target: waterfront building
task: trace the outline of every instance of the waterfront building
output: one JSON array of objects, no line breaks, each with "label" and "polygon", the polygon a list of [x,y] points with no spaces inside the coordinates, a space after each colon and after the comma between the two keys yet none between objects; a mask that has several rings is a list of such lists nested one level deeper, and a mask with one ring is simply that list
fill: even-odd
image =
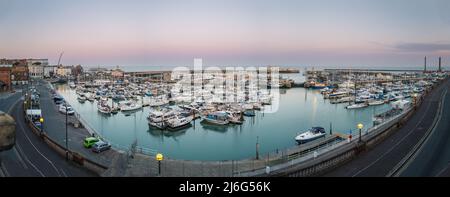
[{"label": "waterfront building", "polygon": [[74,67],[70,66],[65,66],[59,65],[56,70],[56,75],[62,77],[67,77],[71,75],[72,73],[72,68]]},{"label": "waterfront building", "polygon": [[74,66],[73,65],[72,70],[71,72],[73,76],[78,77],[76,76],[81,76],[83,74],[83,70],[84,71],[82,66],[80,65],[76,65],[78,66]]},{"label": "waterfront building", "polygon": [[13,85],[23,85],[28,84],[29,76],[29,72],[28,67],[26,64],[18,62],[17,62],[12,66],[11,73],[11,80]]},{"label": "waterfront building", "polygon": [[117,68],[111,70],[111,76],[114,78],[119,79],[123,79],[124,75],[124,71],[119,68],[119,66],[115,67]]},{"label": "waterfront building", "polygon": [[29,71],[29,77],[33,78],[42,79],[44,76],[44,67],[47,66],[48,66],[48,59],[26,59]]},{"label": "waterfront building", "polygon": [[44,69],[44,78],[51,78],[55,76],[56,75],[57,67],[56,65],[48,65],[50,66],[45,66]]},{"label": "waterfront building", "polygon": [[11,86],[11,66],[0,66],[0,91],[5,91],[10,90]]},{"label": "waterfront building", "polygon": [[141,72],[127,72],[126,71],[125,76],[128,76],[132,78],[142,78],[147,79],[150,81],[161,82],[159,81],[166,82],[170,82],[172,79],[171,75],[171,71],[145,71]]}]

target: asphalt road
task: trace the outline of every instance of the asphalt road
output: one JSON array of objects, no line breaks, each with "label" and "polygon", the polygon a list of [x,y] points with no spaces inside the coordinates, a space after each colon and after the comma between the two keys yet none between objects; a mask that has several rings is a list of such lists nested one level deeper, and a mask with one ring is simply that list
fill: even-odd
[{"label": "asphalt road", "polygon": [[413,159],[406,168],[399,176],[450,176],[450,107],[450,92],[447,92],[443,104],[442,109],[442,113],[438,120],[434,129],[430,134],[428,138],[423,145],[416,154]]},{"label": "asphalt road", "polygon": [[21,92],[18,92],[13,95],[5,99],[1,99],[0,106],[0,110],[9,113],[16,121],[16,144],[13,149],[6,151],[0,152],[0,177],[52,177],[91,176],[96,176],[95,174],[75,164],[68,162],[45,144],[38,136],[34,134],[26,124],[24,119],[21,102]]},{"label": "asphalt road", "polygon": [[[429,95],[425,99],[421,106],[417,110],[416,112],[404,126],[393,134],[370,150],[361,154],[356,158],[345,164],[324,175],[325,176],[354,177],[356,176],[371,177],[382,177],[388,175],[391,170],[404,158],[423,136],[431,125],[436,115],[440,99],[445,89],[449,89],[450,81],[448,80],[436,89]],[[442,129],[449,129],[448,125],[442,124]],[[450,150],[447,148],[445,153],[442,149],[442,154],[448,154]],[[450,147],[449,142],[445,146]]]}]

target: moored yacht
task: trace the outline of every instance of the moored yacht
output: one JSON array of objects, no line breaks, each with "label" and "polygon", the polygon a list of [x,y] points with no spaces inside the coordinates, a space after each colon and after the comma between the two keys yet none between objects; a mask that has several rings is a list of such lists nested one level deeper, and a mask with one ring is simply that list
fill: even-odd
[{"label": "moored yacht", "polygon": [[327,134],[326,133],[324,129],[325,128],[319,127],[313,127],[307,131],[302,133],[295,137],[295,140],[300,144],[312,141],[321,137],[323,137]]},{"label": "moored yacht", "polygon": [[180,115],[176,115],[171,118],[165,121],[169,130],[176,130],[184,128],[191,126],[190,122],[194,119],[192,118],[194,117],[190,116],[185,117]]},{"label": "moored yacht", "polygon": [[386,102],[383,100],[370,100],[368,103],[369,106],[380,105],[384,104]]},{"label": "moored yacht", "polygon": [[106,102],[99,102],[97,105],[98,111],[102,113],[103,114],[109,114],[111,113],[111,109],[110,106],[107,105]]},{"label": "moored yacht", "polygon": [[220,125],[225,125],[229,123],[228,116],[229,115],[225,112],[221,111],[218,111],[210,113],[203,117],[204,121],[208,122],[208,123]]},{"label": "moored yacht", "polygon": [[143,107],[142,106],[142,105],[136,103],[132,101],[126,101],[125,103],[124,101],[120,107],[121,111],[132,111],[137,110]]},{"label": "moored yacht", "polygon": [[357,104],[352,104],[345,107],[347,109],[356,109],[363,108],[369,106],[365,103],[355,103]]},{"label": "moored yacht", "polygon": [[84,103],[87,99],[85,95],[84,94],[80,94],[82,95],[79,95],[77,99],[80,103]]}]

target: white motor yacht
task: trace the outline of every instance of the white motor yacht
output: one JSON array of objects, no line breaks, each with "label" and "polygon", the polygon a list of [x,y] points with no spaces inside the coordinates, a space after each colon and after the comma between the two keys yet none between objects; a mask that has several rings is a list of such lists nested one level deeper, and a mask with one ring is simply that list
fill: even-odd
[{"label": "white motor yacht", "polygon": [[325,128],[319,127],[313,127],[307,131],[302,133],[295,137],[295,140],[300,144],[312,141],[321,137],[323,137],[327,134],[326,133],[324,129]]}]

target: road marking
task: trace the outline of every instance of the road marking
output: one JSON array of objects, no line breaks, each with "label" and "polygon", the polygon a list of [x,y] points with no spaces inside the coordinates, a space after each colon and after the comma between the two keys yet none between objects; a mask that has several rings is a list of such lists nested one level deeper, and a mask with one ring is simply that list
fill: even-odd
[{"label": "road marking", "polygon": [[[368,165],[364,168],[360,170],[353,175],[351,176],[353,177],[357,176],[357,175],[366,170],[370,167],[372,166],[380,160],[389,153],[401,143],[411,134],[414,133],[411,131],[414,131],[423,120],[427,113],[423,113],[423,114],[421,118],[418,122],[413,129],[411,129],[407,135],[406,135],[387,151],[384,153],[374,161]],[[431,100],[428,104],[427,109],[426,108],[425,112],[429,112],[428,111],[431,105]]]},{"label": "road marking", "polygon": [[24,153],[22,149],[21,149],[19,144],[16,144],[20,154],[24,156],[25,159],[36,171],[37,172],[43,177],[45,177],[45,176],[42,171],[39,170],[35,164],[34,166],[34,163],[29,160],[27,156]]},{"label": "road marking", "polygon": [[64,177],[68,177],[64,170],[61,168],[60,169],[60,170],[62,173]]},{"label": "road marking", "polygon": [[[55,165],[46,157],[40,152],[32,142],[26,133],[27,132],[24,132],[25,129],[23,127],[21,123],[17,124],[20,126],[21,130],[21,131],[25,136],[28,141],[32,146],[44,159],[48,161],[56,172],[57,172],[58,176],[61,176]],[[16,102],[13,106],[14,106],[18,103]]]},{"label": "road marking", "polygon": [[448,165],[442,169],[442,170],[438,172],[438,175],[437,173],[435,177],[439,177],[442,173],[450,167],[450,162],[446,164]]},{"label": "road marking", "polygon": [[[16,148],[17,147],[13,147],[13,150],[16,155],[18,158],[20,163],[22,164],[23,168],[28,169],[28,167],[23,160]],[[15,144],[18,146],[18,143]]]},{"label": "road marking", "polygon": [[2,175],[2,177],[9,177],[10,176],[4,164],[2,164],[4,163],[0,161],[0,171]]},{"label": "road marking", "polygon": [[431,136],[435,133],[436,127],[437,129],[436,125],[438,125],[442,118],[442,113],[444,108],[445,102],[445,98],[447,94],[447,90],[445,90],[441,97],[440,103],[439,103],[437,115],[435,117],[432,124],[425,134],[406,156],[389,172],[387,176],[400,176],[403,172],[406,168],[407,169],[411,162],[415,160],[418,155],[422,152],[423,148],[428,142],[430,138],[429,136]]}]

